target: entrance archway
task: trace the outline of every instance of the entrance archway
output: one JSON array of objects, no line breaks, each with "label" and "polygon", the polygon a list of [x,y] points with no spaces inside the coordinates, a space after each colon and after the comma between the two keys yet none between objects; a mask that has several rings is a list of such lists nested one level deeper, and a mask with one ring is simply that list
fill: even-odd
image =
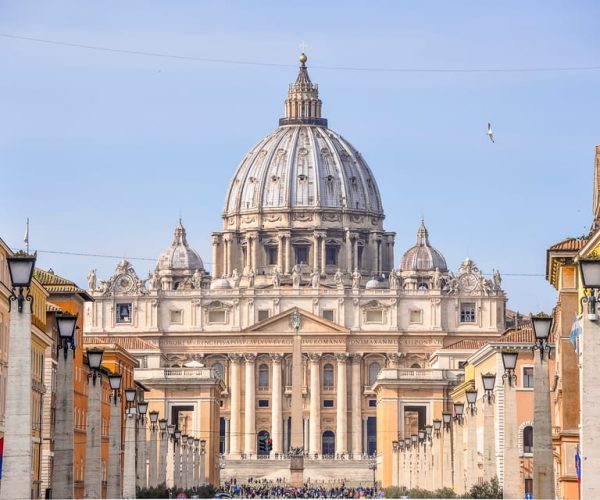
[{"label": "entrance archway", "polygon": [[326,456],[333,456],[335,453],[335,434],[331,431],[325,431],[322,435],[322,454]]},{"label": "entrance archway", "polygon": [[257,438],[257,456],[264,457],[269,456],[271,447],[270,432],[263,430],[258,433]]}]

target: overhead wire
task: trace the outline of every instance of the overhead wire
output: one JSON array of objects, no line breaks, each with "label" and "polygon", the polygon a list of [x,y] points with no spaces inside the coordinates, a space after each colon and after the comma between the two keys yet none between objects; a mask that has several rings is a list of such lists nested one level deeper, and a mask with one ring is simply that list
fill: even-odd
[{"label": "overhead wire", "polygon": [[[0,37],[17,40],[67,47],[147,57],[152,57],[208,63],[270,67],[296,67],[295,64],[235,59],[200,57],[141,50],[119,48],[73,42],[69,42],[50,39],[5,33],[0,33]],[[553,66],[494,68],[490,67],[478,68],[427,68],[405,67],[369,67],[325,65],[310,65],[316,69],[338,71],[409,73],[520,73],[553,72],[596,71],[600,70],[600,65],[570,66]]]}]

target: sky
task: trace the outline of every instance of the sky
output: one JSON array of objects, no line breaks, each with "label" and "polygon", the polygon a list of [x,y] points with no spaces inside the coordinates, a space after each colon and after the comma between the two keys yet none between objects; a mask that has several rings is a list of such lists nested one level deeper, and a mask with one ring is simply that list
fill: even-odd
[{"label": "sky", "polygon": [[[436,1],[246,1],[0,1],[0,237],[14,249],[22,248],[26,217],[30,218],[30,245],[38,254],[38,264],[85,286],[88,269],[97,269],[99,279],[110,277],[121,255],[131,260],[139,276],[145,276],[161,252],[170,245],[175,225],[181,216],[190,242],[210,269],[211,232],[222,229],[221,214],[229,182],[246,151],[277,126],[289,83],[295,79],[300,44],[305,42],[310,77],[319,84],[324,118],[363,154],[378,182],[386,215],[385,230],[396,232],[396,263],[413,243],[420,220],[424,218],[433,245],[441,251],[454,272],[467,256],[485,273],[500,269],[510,308],[526,313],[552,309],[557,293],[545,280],[546,248],[562,239],[586,234],[590,228],[595,144],[599,144],[600,70],[451,72],[438,70],[600,67],[600,3],[591,1]],[[190,59],[99,50],[12,38],[7,35],[111,49],[182,56]],[[492,122],[496,143],[486,137],[487,122]],[[225,60],[268,64],[234,64],[197,59]],[[78,256],[51,252],[99,255]]]}]

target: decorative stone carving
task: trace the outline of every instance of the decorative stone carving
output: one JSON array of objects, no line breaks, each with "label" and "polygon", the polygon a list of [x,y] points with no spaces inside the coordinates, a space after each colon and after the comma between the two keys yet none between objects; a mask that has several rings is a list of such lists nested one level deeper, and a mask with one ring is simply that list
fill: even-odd
[{"label": "decorative stone carving", "polygon": [[274,288],[279,288],[280,286],[280,276],[279,269],[277,268],[275,268],[272,275],[272,284]]},{"label": "decorative stone carving", "polygon": [[144,295],[148,293],[148,291],[145,286],[146,280],[139,279],[135,271],[131,265],[127,260],[121,260],[117,266],[114,274],[109,280],[101,282],[100,292],[104,295]]},{"label": "decorative stone carving", "polygon": [[301,277],[300,267],[297,263],[293,268],[292,273],[292,285],[294,289],[300,289]]},{"label": "decorative stone carving", "polygon": [[338,290],[344,290],[343,275],[340,269],[338,268],[334,276],[334,281]]},{"label": "decorative stone carving", "polygon": [[283,359],[283,357],[281,354],[277,353],[271,353],[270,356],[271,360],[275,363],[281,363]]},{"label": "decorative stone carving", "polygon": [[251,268],[250,268],[247,274],[248,284],[248,288],[254,288],[255,274],[253,269]]},{"label": "decorative stone carving", "polygon": [[319,362],[321,358],[321,354],[317,353],[308,353],[308,357],[311,362],[319,363],[317,362]]},{"label": "decorative stone carving", "polygon": [[322,216],[322,220],[330,222],[337,222],[341,221],[341,215],[336,213],[324,213]]},{"label": "decorative stone carving", "polygon": [[298,213],[294,213],[292,218],[294,221],[307,222],[312,221],[313,219],[313,214],[309,213],[300,212]]},{"label": "decorative stone carving", "polygon": [[359,268],[355,268],[352,274],[352,288],[354,291],[358,291],[360,287],[362,276],[358,269]]},{"label": "decorative stone carving", "polygon": [[311,277],[311,284],[313,289],[318,289],[320,285],[320,273],[318,269],[316,269],[312,272]]},{"label": "decorative stone carving", "polygon": [[239,272],[237,268],[234,268],[232,272],[232,280],[233,288],[239,288],[240,278]]},{"label": "decorative stone carving", "polygon": [[347,353],[336,353],[335,356],[336,361],[339,363],[345,363],[347,362],[349,358],[349,354]]},{"label": "decorative stone carving", "polygon": [[198,269],[196,269],[192,277],[192,282],[195,289],[200,289],[202,285],[202,275]]},{"label": "decorative stone carving", "polygon": [[92,291],[96,289],[97,285],[96,284],[96,269],[93,269],[88,272],[87,276],[88,284],[88,289]]},{"label": "decorative stone carving", "polygon": [[252,353],[245,353],[243,354],[244,360],[248,363],[253,363],[255,362],[257,357],[256,354]]}]

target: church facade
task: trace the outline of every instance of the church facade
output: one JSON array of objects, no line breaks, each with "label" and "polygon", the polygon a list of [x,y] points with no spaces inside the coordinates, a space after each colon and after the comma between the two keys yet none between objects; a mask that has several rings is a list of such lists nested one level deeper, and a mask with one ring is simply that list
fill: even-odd
[{"label": "church facade", "polygon": [[[280,126],[252,148],[241,162],[226,193],[221,231],[212,234],[212,274],[208,273],[199,255],[190,247],[181,220],[175,229],[172,243],[158,259],[156,267],[147,280],[139,278],[130,262],[120,261],[113,275],[98,283],[92,272],[88,285],[95,302],[86,304],[85,335],[102,337],[125,346],[139,361],[136,378],[152,389],[147,396],[151,406],[189,435],[206,439],[214,459],[208,467],[216,467],[220,456],[226,471],[258,459],[265,465],[285,459],[290,445],[291,418],[302,419],[306,463],[332,461],[331,477],[341,461],[366,465],[366,456],[380,457],[396,437],[386,434],[389,423],[378,421],[378,397],[373,387],[383,367],[395,369],[401,388],[396,393],[395,429],[407,437],[431,422],[449,403],[449,389],[459,381],[463,364],[471,352],[444,349],[464,339],[497,339],[505,330],[505,297],[498,272],[488,279],[469,258],[452,272],[441,253],[432,246],[424,222],[418,227],[414,246],[406,250],[397,262],[394,256],[394,233],[384,229],[384,211],[376,180],[363,157],[345,138],[327,127],[317,85],[309,79],[305,55],[301,54],[298,78],[289,87]],[[303,364],[302,415],[291,415],[293,325],[289,324],[291,312],[299,312]],[[219,409],[206,419],[202,409],[210,398]],[[218,380],[219,392],[203,390],[207,378]]]}]

